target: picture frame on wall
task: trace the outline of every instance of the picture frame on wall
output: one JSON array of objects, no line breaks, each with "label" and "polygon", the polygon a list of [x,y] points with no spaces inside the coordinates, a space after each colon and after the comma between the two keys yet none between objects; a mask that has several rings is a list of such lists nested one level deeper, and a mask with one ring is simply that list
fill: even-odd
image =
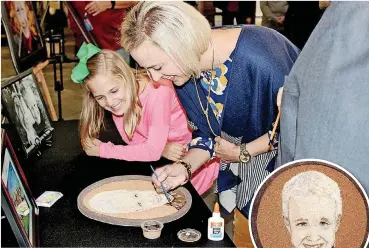
[{"label": "picture frame on wall", "polygon": [[40,146],[51,138],[54,129],[42,95],[38,87],[36,78],[31,69],[30,69],[2,83],[1,86],[2,105],[4,109],[4,113],[12,127],[12,134],[19,143],[18,150],[22,149],[26,158],[30,156],[33,152],[37,151]]},{"label": "picture frame on wall", "polygon": [[1,1],[2,21],[7,37],[10,51],[12,59],[16,72],[20,73],[43,61],[47,60],[47,51],[39,24],[31,1]]},{"label": "picture frame on wall", "polygon": [[39,232],[38,223],[39,209],[32,194],[26,179],[10,141],[6,133],[2,145],[2,150],[1,157],[2,155],[1,174],[1,200],[2,208],[20,247],[39,247]]}]

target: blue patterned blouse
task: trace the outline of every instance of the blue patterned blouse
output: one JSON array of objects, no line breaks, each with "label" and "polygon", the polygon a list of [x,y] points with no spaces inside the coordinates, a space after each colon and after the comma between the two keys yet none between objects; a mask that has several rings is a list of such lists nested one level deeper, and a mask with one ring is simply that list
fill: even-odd
[{"label": "blue patterned blouse", "polygon": [[[219,124],[220,124],[222,116],[223,110],[223,106],[226,98],[227,88],[230,73],[232,64],[232,59],[234,54],[233,51],[229,58],[221,65],[213,70],[213,81],[211,84],[210,101],[209,99],[210,106]],[[214,144],[214,139],[202,136],[201,133],[194,132],[192,140],[189,145],[189,149],[198,148],[209,151],[212,158],[214,155],[214,150],[213,152]],[[198,81],[198,83],[203,87],[198,87],[198,89],[203,91],[208,96],[208,92],[211,78],[211,70],[204,72],[202,72]],[[205,108],[207,106],[202,106]]]}]

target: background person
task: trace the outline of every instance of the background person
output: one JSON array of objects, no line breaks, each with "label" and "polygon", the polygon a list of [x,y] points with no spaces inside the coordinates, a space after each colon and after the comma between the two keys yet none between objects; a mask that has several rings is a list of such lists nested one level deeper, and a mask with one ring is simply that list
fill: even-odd
[{"label": "background person", "polygon": [[[367,76],[369,69],[369,58],[364,55],[369,54],[369,34],[368,30],[369,22],[369,2],[332,2],[325,11],[324,15],[309,39],[287,78],[284,86],[281,109],[280,138],[280,143],[277,166],[299,159],[312,158],[327,160],[342,166],[355,176],[362,185],[365,191],[369,193],[369,152],[369,134],[366,130],[369,122],[369,89]],[[351,18],[354,14],[356,18]]]},{"label": "background person", "polygon": [[260,1],[260,7],[263,15],[262,18],[262,26],[263,26],[274,29],[283,34],[284,34],[284,25],[285,15],[287,11],[288,7],[288,2],[286,1]]},{"label": "background person", "polygon": [[[130,58],[128,53],[120,46],[119,41],[121,35],[119,31],[120,29],[120,25],[125,17],[127,9],[134,5],[138,1],[72,1],[71,3],[76,10],[82,21],[87,19],[91,25],[92,30],[87,30],[93,33],[100,48],[116,51],[121,55],[128,64],[130,64]],[[68,18],[73,35],[75,39],[75,54],[77,52],[84,41],[85,41],[83,36],[77,25],[70,14]]]}]

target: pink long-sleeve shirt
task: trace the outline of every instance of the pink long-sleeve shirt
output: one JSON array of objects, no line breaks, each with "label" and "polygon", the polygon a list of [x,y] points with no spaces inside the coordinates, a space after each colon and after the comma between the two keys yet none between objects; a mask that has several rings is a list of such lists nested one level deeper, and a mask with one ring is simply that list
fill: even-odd
[{"label": "pink long-sleeve shirt", "polygon": [[109,158],[130,161],[154,161],[159,160],[163,152],[167,142],[176,142],[184,145],[190,142],[192,135],[188,128],[186,116],[182,107],[173,88],[161,85],[154,85],[150,82],[139,97],[142,104],[142,115],[140,123],[137,126],[131,139],[128,138],[124,130],[123,120],[122,116],[113,116],[114,122],[122,138],[128,145],[115,145],[111,142],[105,143],[102,142],[99,147],[99,153],[101,158]]}]

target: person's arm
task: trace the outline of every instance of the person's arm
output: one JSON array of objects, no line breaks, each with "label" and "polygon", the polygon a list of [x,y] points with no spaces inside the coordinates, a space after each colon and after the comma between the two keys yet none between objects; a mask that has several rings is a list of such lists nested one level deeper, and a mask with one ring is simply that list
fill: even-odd
[{"label": "person's arm", "polygon": [[209,160],[211,158],[209,152],[206,150],[198,148],[196,148],[189,150],[189,152],[183,157],[182,161],[183,161],[188,164],[191,165],[191,172],[193,173]]},{"label": "person's arm", "polygon": [[[240,162],[239,155],[240,157],[240,146],[238,146],[219,137],[217,137],[215,141],[216,141],[215,152],[217,157],[218,157],[225,161],[230,162]],[[246,145],[247,150],[251,156],[251,158],[269,151],[271,149],[269,145],[269,139],[268,134],[265,134],[260,137],[250,142]]]},{"label": "person's arm", "polygon": [[272,20],[276,22],[280,21],[279,20],[278,16],[276,15],[272,12],[268,3],[268,1],[260,1],[260,7],[263,14],[268,20]]},{"label": "person's arm", "polygon": [[[190,166],[191,175],[210,159],[214,156],[214,139],[208,135],[207,135],[199,129],[198,129],[193,132],[193,138],[189,145],[189,152],[183,157],[182,161]],[[187,170],[183,164],[179,163],[174,163],[166,165],[155,170],[158,177],[157,179],[155,175],[152,176],[152,180],[158,192],[161,192],[160,186],[160,182],[162,182],[167,190],[171,190],[174,189],[188,181],[190,178]]]},{"label": "person's arm", "polygon": [[173,90],[162,90],[157,92],[152,92],[146,106],[151,108],[146,112],[150,115],[144,118],[149,118],[148,136],[146,142],[139,144],[122,146],[124,145],[115,145],[109,142],[107,143],[100,143],[99,148],[99,153],[100,157],[117,159],[129,161],[155,161],[159,160],[163,152],[168,139],[170,127],[170,118],[173,99],[175,96]]},{"label": "person's arm", "polygon": [[166,144],[168,138],[169,130],[169,126],[163,126],[150,126],[147,141],[141,144],[133,145],[115,145],[110,142],[107,143],[101,142],[99,146],[99,156],[103,158],[107,158],[123,160],[130,161],[155,161],[159,160],[162,154]]},{"label": "person's arm", "polygon": [[[104,11],[112,8],[112,1],[93,1],[86,5],[85,9],[88,13],[93,15],[94,16],[95,16]],[[114,9],[124,9],[132,7],[133,5],[137,3],[137,1],[113,1],[115,2]]]}]

